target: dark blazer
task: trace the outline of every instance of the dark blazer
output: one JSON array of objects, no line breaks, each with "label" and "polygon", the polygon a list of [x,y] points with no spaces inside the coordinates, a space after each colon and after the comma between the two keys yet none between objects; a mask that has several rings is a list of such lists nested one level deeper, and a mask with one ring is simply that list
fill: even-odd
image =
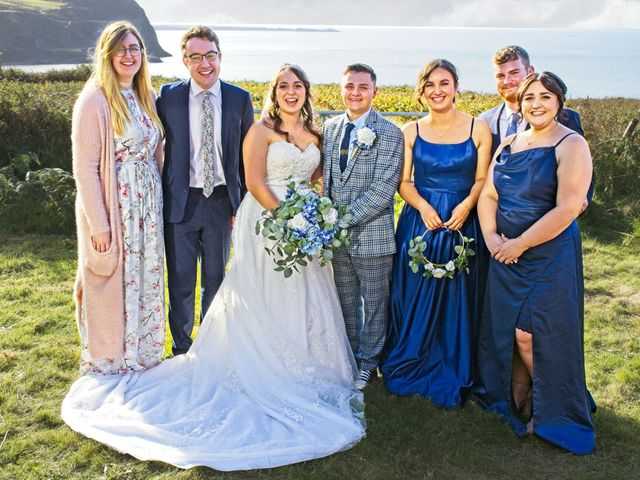
[{"label": "dark blazer", "polygon": [[[494,107],[481,113],[478,118],[488,122],[492,135],[492,149],[491,153],[492,159],[501,141],[501,134],[500,130],[499,119],[506,106],[504,102]],[[584,132],[582,126],[580,117],[578,112],[571,109],[563,108],[557,117],[560,123],[573,130],[584,137]],[[591,203],[595,186],[595,173],[592,177],[587,196],[588,203]],[[529,125],[525,126],[528,130]]]},{"label": "dark blazer", "polygon": [[[175,223],[181,222],[184,216],[190,181],[190,170],[189,101],[190,79],[162,85],[156,103],[158,113],[165,130],[165,158],[162,178],[164,201],[164,218],[166,222]],[[249,92],[240,88],[221,81],[222,108],[221,123],[222,163],[229,197],[235,213],[246,191],[242,153],[242,144],[249,128],[254,120],[253,108]]]}]

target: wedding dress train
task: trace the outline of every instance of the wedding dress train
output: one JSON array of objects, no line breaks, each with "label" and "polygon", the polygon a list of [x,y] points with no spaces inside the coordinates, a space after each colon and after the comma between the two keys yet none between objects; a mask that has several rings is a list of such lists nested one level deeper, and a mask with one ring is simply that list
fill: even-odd
[{"label": "wedding dress train", "polygon": [[[273,467],[325,456],[351,447],[365,435],[363,395],[352,387],[356,368],[347,337],[330,267],[321,267],[316,259],[286,280],[281,272],[275,272],[273,259],[265,254],[262,237],[255,235],[255,225],[263,209],[248,193],[238,211],[233,233],[234,254],[227,274],[188,353],[165,361],[152,369],[120,375],[103,376],[85,375],[74,383],[62,404],[62,418],[73,430],[142,460],[158,460],[183,468],[205,465],[220,470],[238,470]],[[289,179],[309,179],[321,159],[319,150],[313,144],[303,151],[291,143],[279,142],[270,145],[267,157],[267,183],[280,198],[284,197]]]}]

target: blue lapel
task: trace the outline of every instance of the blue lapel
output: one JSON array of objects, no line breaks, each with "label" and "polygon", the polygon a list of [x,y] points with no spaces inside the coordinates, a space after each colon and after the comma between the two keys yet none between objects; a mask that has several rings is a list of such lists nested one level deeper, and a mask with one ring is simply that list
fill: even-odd
[{"label": "blue lapel", "polygon": [[189,108],[190,80],[186,80],[177,88],[179,89],[176,96],[176,106],[175,119],[176,119],[179,131],[185,132],[180,137],[180,146],[176,145],[176,152],[180,152],[188,160],[185,162],[187,177],[189,179],[190,143],[190,133]]},{"label": "blue lapel", "polygon": [[[226,164],[225,159],[228,159],[230,154],[228,150],[230,130],[230,126],[232,123],[230,117],[234,107],[231,103],[231,100],[229,96],[229,87],[226,83],[221,81],[221,143],[223,154],[222,159],[223,171]],[[227,175],[226,170],[225,173],[225,178]]]}]

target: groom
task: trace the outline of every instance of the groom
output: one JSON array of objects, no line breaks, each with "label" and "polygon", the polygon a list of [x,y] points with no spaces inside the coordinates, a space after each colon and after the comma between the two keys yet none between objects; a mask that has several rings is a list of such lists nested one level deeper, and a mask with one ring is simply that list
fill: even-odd
[{"label": "groom", "polygon": [[245,192],[242,147],[244,138],[253,121],[253,106],[248,92],[219,80],[219,73],[222,53],[217,35],[206,26],[194,26],[183,35],[181,44],[183,62],[189,71],[191,79],[162,85],[156,105],[165,130],[165,160],[162,181],[164,197],[164,228],[169,297],[169,325],[173,340],[172,349],[174,355],[183,354],[189,349],[194,321],[194,308],[197,266],[200,260],[201,286],[201,321],[209,307],[222,281],[229,255],[232,220]]},{"label": "groom", "polygon": [[394,195],[398,186],[403,159],[404,141],[400,129],[377,113],[372,107],[372,102],[377,93],[375,71],[364,63],[346,66],[341,79],[341,95],[347,112],[326,122],[323,127],[323,150],[325,157],[323,172],[325,194],[341,206],[346,206],[352,216],[349,247],[338,249],[333,259],[334,275],[349,340],[359,369],[355,387],[362,390],[375,374],[385,339],[392,259],[396,249],[394,234]]}]

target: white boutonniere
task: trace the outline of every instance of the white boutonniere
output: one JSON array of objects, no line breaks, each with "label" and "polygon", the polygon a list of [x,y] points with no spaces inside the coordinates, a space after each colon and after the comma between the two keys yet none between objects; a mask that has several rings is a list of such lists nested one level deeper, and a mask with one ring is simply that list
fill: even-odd
[{"label": "white boutonniere", "polygon": [[371,147],[376,138],[376,133],[373,128],[368,126],[364,126],[356,131],[355,147],[362,149],[366,149]]}]

